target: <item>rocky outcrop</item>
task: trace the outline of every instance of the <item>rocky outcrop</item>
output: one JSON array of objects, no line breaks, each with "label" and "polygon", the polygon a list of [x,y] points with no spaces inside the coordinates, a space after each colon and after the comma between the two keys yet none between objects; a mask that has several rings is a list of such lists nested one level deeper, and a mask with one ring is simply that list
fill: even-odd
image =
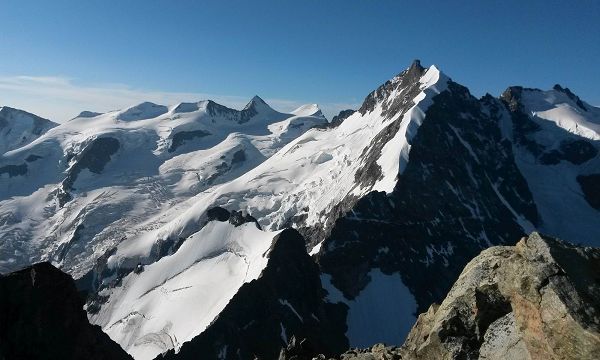
[{"label": "rocky outcrop", "polygon": [[73,187],[79,175],[82,171],[86,169],[95,174],[100,174],[113,155],[118,151],[121,145],[117,139],[107,136],[103,136],[95,139],[78,154],[68,154],[67,158],[68,162],[73,160],[73,165],[69,167],[65,178],[60,185],[57,196],[59,202],[59,206],[62,207],[73,198],[69,192],[75,189]]},{"label": "rocky outcrop", "polygon": [[78,293],[72,278],[48,263],[39,263],[25,269],[6,275],[0,276],[0,359],[132,359],[98,327],[89,323],[83,307],[84,302]]},{"label": "rocky outcrop", "polygon": [[404,359],[600,359],[600,248],[581,248],[533,233],[512,247],[494,247],[484,251],[467,265],[441,305],[432,305],[427,312],[420,315],[400,352]]}]

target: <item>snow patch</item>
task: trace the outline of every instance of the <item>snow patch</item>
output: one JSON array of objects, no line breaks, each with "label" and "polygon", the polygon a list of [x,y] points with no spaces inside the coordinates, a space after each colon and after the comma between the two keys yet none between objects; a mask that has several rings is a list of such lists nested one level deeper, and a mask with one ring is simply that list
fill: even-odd
[{"label": "snow patch", "polygon": [[398,274],[387,275],[382,273],[379,269],[373,269],[368,273],[371,280],[354,300],[348,300],[342,294],[331,282],[331,276],[327,274],[322,274],[321,279],[322,285],[328,292],[327,300],[333,303],[342,302],[349,306],[347,318],[348,329],[346,333],[351,347],[365,348],[381,342],[388,344],[402,344],[415,321],[415,316],[417,305],[413,296],[404,284]]}]

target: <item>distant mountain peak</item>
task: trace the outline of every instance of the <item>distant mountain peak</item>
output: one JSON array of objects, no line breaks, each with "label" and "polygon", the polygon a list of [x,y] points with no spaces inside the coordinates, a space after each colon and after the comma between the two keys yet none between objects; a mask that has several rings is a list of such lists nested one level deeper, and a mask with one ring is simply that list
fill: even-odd
[{"label": "distant mountain peak", "polygon": [[22,115],[37,119],[38,119],[52,123],[54,122],[36,115],[21,109],[14,108],[7,106],[3,106],[1,107],[0,108],[0,115],[6,116],[10,114],[17,115]]},{"label": "distant mountain peak", "polygon": [[260,112],[260,110],[269,110],[274,111],[262,98],[257,95],[255,95],[248,103],[244,108],[243,110],[249,110],[253,109],[258,112]]},{"label": "distant mountain peak", "polygon": [[588,110],[584,104],[579,97],[572,92],[568,87],[564,87],[564,88],[560,85],[559,84],[555,84],[553,88],[553,90],[561,92],[568,96],[569,98],[575,102],[578,107],[587,112]]},{"label": "distant mountain peak", "polygon": [[318,105],[319,104],[305,104],[292,111],[291,113],[297,116],[323,116],[321,110]]},{"label": "distant mountain peak", "polygon": [[118,120],[127,121],[133,121],[153,118],[161,115],[167,112],[168,108],[164,105],[160,105],[150,102],[143,102],[139,104],[126,109],[120,112],[117,117]]},{"label": "distant mountain peak", "polygon": [[408,70],[409,71],[414,70],[423,71],[425,68],[421,65],[421,61],[418,59],[414,59]]},{"label": "distant mountain peak", "polygon": [[92,118],[103,114],[104,113],[89,111],[82,111],[81,113],[76,116],[76,118]]},{"label": "distant mountain peak", "polygon": [[49,130],[59,125],[49,120],[23,110],[13,108],[6,106],[0,107],[0,154],[23,146],[31,142]]}]

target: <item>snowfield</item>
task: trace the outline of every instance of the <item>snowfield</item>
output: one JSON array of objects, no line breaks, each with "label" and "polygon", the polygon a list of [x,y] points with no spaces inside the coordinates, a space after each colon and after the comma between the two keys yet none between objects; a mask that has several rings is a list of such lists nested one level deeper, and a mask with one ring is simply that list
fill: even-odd
[{"label": "snowfield", "polygon": [[[25,145],[6,152],[0,157],[0,169],[26,169],[24,174],[0,173],[0,235],[3,240],[0,244],[0,272],[7,272],[37,261],[50,260],[78,279],[90,270],[98,257],[127,238],[141,238],[167,223],[194,203],[193,196],[220,183],[229,181],[252,169],[307,129],[317,125],[323,125],[328,122],[314,104],[299,110],[304,115],[286,114],[273,110],[260,97],[254,97],[242,111],[230,109],[210,101],[180,104],[168,107],[149,103],[144,103],[122,110],[99,115],[85,114],[46,131]],[[16,110],[9,114],[21,125],[23,115]],[[65,192],[72,199],[61,205],[59,199]],[[104,139],[111,143],[97,143]]]}]

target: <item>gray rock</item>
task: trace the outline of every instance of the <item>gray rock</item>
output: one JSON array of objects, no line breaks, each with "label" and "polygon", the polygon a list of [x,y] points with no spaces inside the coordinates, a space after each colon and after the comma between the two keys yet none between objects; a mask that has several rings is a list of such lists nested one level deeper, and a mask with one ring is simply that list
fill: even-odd
[{"label": "gray rock", "polygon": [[432,306],[427,313],[421,314],[401,350],[402,359],[530,359],[600,359],[600,249],[578,247],[533,233],[513,247],[494,247],[484,251],[467,265],[445,299],[439,307]]}]

